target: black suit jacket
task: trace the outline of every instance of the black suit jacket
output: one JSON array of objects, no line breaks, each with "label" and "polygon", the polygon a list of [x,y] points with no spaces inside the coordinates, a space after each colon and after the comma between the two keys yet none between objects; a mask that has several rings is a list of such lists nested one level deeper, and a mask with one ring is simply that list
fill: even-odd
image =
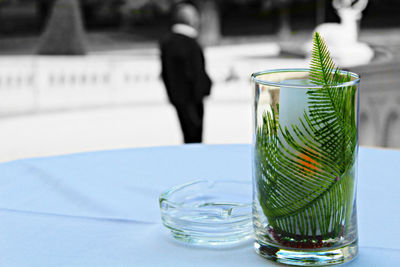
[{"label": "black suit jacket", "polygon": [[198,103],[202,101],[204,97],[210,94],[211,87],[212,83],[205,70],[205,63],[202,49],[195,39],[180,34],[172,33],[162,40],[160,44],[162,68],[162,78],[164,82],[170,102],[176,106],[181,106],[186,104],[184,103],[193,102]]}]

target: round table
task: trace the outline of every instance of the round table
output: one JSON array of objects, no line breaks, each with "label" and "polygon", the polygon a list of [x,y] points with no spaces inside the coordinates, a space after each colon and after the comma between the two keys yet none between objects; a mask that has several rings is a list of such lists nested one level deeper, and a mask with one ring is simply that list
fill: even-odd
[{"label": "round table", "polygon": [[[0,164],[0,266],[114,266],[278,266],[265,260],[255,253],[250,242],[227,248],[199,248],[174,241],[161,223],[158,201],[158,194],[174,185],[201,178],[226,180],[251,181],[251,145],[184,145],[182,146],[143,148],[96,152],[41,158],[19,160]],[[400,261],[400,193],[400,182],[399,177],[400,151],[360,148],[359,158],[358,197],[359,257],[344,266],[396,266]]]}]

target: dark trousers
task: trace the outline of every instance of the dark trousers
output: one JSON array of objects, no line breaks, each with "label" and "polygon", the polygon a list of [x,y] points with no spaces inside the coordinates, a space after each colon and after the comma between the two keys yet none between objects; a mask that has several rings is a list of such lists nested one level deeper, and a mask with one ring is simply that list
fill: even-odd
[{"label": "dark trousers", "polygon": [[204,107],[202,102],[198,103],[187,103],[181,106],[175,106],[178,116],[183,134],[185,143],[202,143],[203,120],[204,112]]}]

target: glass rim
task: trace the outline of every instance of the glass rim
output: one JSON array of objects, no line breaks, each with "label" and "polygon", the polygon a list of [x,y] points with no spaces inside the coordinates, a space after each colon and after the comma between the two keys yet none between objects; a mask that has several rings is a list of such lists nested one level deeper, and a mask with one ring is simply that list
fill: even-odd
[{"label": "glass rim", "polygon": [[[308,72],[311,70],[307,68],[289,68],[287,69],[275,69],[267,70],[256,72],[251,74],[251,80],[259,84],[277,87],[281,87],[283,85],[279,82],[274,82],[266,80],[257,79],[260,75],[276,73],[291,72]],[[340,83],[336,85],[332,86],[329,87],[334,88],[352,86],[360,83],[360,75],[350,71],[346,71],[342,70],[339,72],[342,74],[350,74],[351,77],[355,78],[355,80],[343,83]],[[302,85],[286,84],[283,86],[290,88],[316,88],[316,89],[325,87],[322,85]]]},{"label": "glass rim", "polygon": [[[177,193],[184,191],[186,189],[198,184],[205,184],[209,187],[210,187],[218,183],[224,183],[224,184],[228,183],[239,184],[243,184],[247,185],[248,183],[249,182],[230,180],[222,180],[216,181],[205,179],[199,179],[192,181],[179,185],[174,186],[171,188],[162,192],[159,196],[159,203],[161,204],[162,202],[166,203],[175,208],[183,209],[187,210],[188,209],[197,210],[197,208],[192,207],[187,205],[187,204],[182,202],[178,202],[171,200],[171,197]],[[248,202],[249,203],[238,203],[237,207],[233,209],[236,209],[246,207],[251,207],[252,203]]]}]

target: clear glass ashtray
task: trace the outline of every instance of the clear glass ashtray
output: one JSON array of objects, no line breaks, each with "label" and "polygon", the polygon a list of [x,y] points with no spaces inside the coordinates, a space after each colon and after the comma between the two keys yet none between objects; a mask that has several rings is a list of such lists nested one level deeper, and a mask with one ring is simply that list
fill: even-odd
[{"label": "clear glass ashtray", "polygon": [[252,224],[252,186],[250,182],[197,180],[185,184],[174,187],[164,192],[160,196],[159,201],[161,212],[162,222],[171,232],[175,239],[192,244],[210,246],[233,245],[252,238],[253,229]]}]

